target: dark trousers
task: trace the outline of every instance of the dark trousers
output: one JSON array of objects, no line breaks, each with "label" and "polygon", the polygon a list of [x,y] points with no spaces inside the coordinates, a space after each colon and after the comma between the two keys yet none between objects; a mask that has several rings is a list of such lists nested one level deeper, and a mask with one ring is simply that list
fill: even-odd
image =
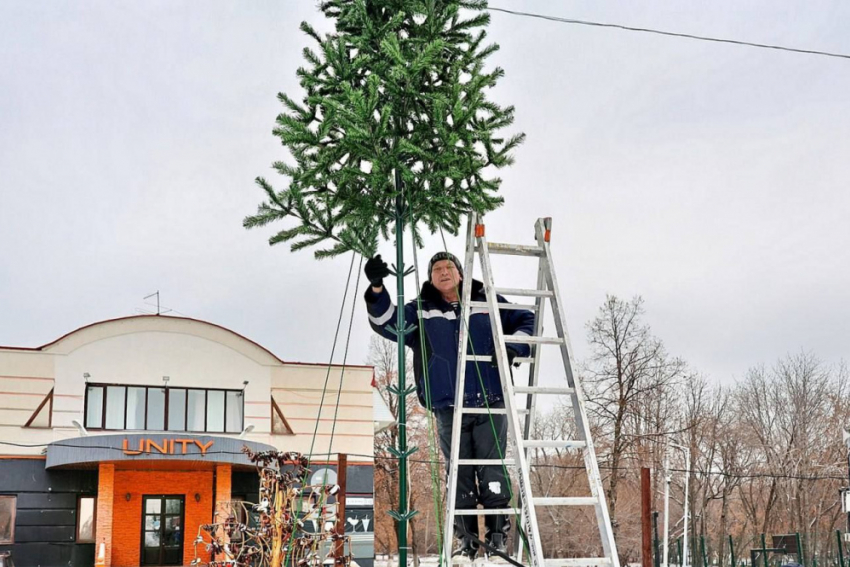
[{"label": "dark trousers", "polygon": [[[456,509],[474,509],[479,503],[485,508],[508,508],[510,500],[510,482],[502,465],[478,465],[474,466],[458,466],[458,475]],[[507,426],[507,415],[472,414],[463,416],[461,425],[459,459],[498,459],[505,458]],[[435,409],[441,449],[449,466],[454,408]],[[504,402],[492,403],[490,408],[504,408]]]}]

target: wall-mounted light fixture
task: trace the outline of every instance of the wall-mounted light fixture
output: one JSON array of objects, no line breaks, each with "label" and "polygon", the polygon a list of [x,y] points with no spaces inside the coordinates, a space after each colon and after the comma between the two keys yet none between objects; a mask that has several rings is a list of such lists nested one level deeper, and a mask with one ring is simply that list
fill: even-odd
[{"label": "wall-mounted light fixture", "polygon": [[196,502],[200,502],[201,501],[201,497],[200,493],[195,492],[197,493],[194,494],[194,498]]},{"label": "wall-mounted light fixture", "polygon": [[76,419],[72,419],[71,423],[77,428],[81,436],[87,436],[88,434],[87,430],[86,429],[80,421],[80,420]]},{"label": "wall-mounted light fixture", "polygon": [[91,377],[89,373],[84,371],[83,376],[85,383],[88,383],[89,378]]},{"label": "wall-mounted light fixture", "polygon": [[163,376],[162,379],[164,383],[166,388],[167,388],[170,377],[168,376]]},{"label": "wall-mounted light fixture", "polygon": [[130,492],[127,492],[125,495],[125,500],[129,502],[131,500],[132,496]]}]

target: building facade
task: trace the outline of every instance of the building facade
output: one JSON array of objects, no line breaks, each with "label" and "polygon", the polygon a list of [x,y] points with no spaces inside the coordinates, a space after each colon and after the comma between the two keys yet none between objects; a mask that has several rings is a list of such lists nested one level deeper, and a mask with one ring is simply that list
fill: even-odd
[{"label": "building facade", "polygon": [[162,316],[136,316],[100,322],[76,330],[40,348],[0,347],[0,551],[11,550],[17,565],[134,567],[144,565],[188,565],[196,556],[208,561],[203,545],[194,546],[200,525],[212,522],[219,503],[236,500],[257,502],[258,476],[242,449],[295,451],[312,455],[313,476],[337,478],[337,454],[346,453],[347,503],[346,518],[357,563],[370,566],[373,555],[373,413],[372,368],[285,362],[255,342],[220,326],[192,319]]}]

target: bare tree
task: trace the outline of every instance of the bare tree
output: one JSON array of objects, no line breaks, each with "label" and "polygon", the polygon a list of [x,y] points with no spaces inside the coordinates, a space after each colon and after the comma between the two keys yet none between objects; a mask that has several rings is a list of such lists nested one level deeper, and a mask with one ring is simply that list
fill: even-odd
[{"label": "bare tree", "polygon": [[[608,458],[610,469],[606,491],[615,537],[618,531],[617,508],[619,484],[624,475],[623,466],[627,453],[640,438],[628,428],[629,424],[649,424],[650,413],[645,410],[657,403],[674,383],[682,377],[686,366],[682,361],[668,356],[660,340],[654,337],[641,319],[644,312],[642,299],[637,297],[627,302],[609,294],[596,317],[588,325],[588,339],[592,355],[582,368],[583,380],[587,390],[589,411],[599,424],[604,435],[608,437]],[[639,435],[655,435],[657,431],[640,431]],[[656,409],[655,416],[665,411]]]},{"label": "bare tree", "polygon": [[[822,549],[829,549],[832,543],[823,534],[830,532],[836,526],[838,502],[836,496],[846,455],[837,433],[848,412],[846,369],[829,367],[811,353],[802,352],[782,358],[770,369],[760,366],[751,369],[736,391],[737,410],[742,438],[751,454],[750,474],[754,476],[740,485],[741,504],[755,535],[779,530],[800,532],[804,537],[806,560],[810,559]],[[829,474],[835,475],[835,480],[830,480]]]},{"label": "bare tree", "polygon": [[703,450],[703,474],[705,478],[704,509],[713,501],[720,500],[720,509],[711,519],[706,509],[706,521],[712,520],[704,529],[710,540],[714,540],[719,562],[724,562],[727,554],[727,536],[730,524],[730,511],[734,492],[740,486],[741,476],[749,467],[748,456],[737,428],[737,422],[729,390],[719,387],[715,391],[708,427],[710,431],[706,443],[712,448]]}]

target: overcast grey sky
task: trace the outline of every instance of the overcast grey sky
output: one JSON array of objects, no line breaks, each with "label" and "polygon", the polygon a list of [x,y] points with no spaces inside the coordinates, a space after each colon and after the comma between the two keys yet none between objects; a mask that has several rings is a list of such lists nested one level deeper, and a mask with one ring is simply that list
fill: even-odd
[{"label": "overcast grey sky", "polygon": [[[547,22],[494,13],[489,34],[502,48],[491,60],[507,71],[493,97],[516,106],[516,129],[528,134],[512,169],[503,172],[506,206],[488,218],[488,236],[495,241],[530,241],[536,217],[554,216],[553,243],[574,346],[579,356],[586,354],[585,327],[608,294],[645,297],[646,320],[668,348],[713,379],[727,383],[753,366],[807,348],[831,363],[847,356],[850,337],[850,95],[850,61]],[[244,231],[240,222],[264,197],[252,182],[258,174],[282,183],[269,166],[285,154],[271,131],[278,112],[277,92],[300,95],[295,75],[307,39],[297,28],[305,18],[322,31],[329,28],[312,1],[103,2],[3,0],[0,11],[0,345],[38,346],[84,324],[135,313],[145,295],[160,289],[164,306],[239,331],[287,360],[327,361],[350,257],[318,262],[310,254],[266,245],[272,230]],[[566,17],[850,53],[850,3],[838,1],[597,2],[500,0],[492,5]],[[358,299],[349,362],[363,363],[370,331]],[[424,260],[443,246],[433,239],[421,254]],[[519,270],[511,269],[502,282],[513,284]]]}]

